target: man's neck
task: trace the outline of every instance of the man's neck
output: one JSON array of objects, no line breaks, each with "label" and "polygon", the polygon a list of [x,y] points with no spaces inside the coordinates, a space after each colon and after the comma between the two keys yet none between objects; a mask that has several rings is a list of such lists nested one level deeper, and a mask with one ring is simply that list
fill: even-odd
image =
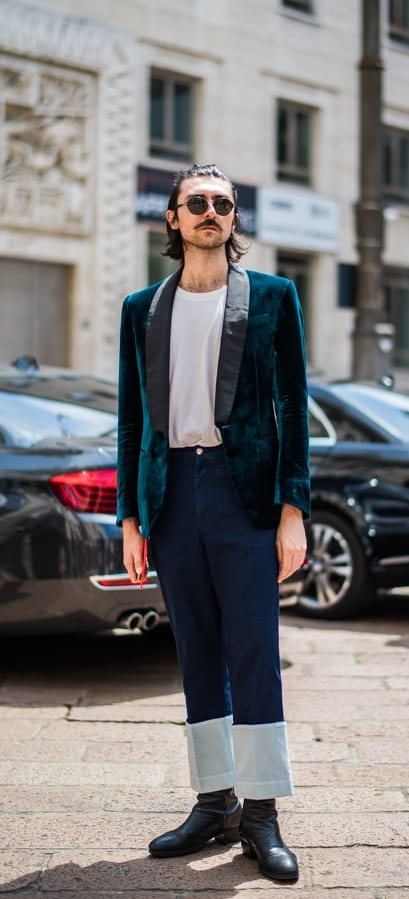
[{"label": "man's neck", "polygon": [[195,255],[185,254],[184,266],[179,284],[180,287],[190,292],[207,292],[215,290],[227,284],[228,274],[228,264],[225,252],[223,252],[223,257],[216,258],[215,255],[209,254],[201,254],[201,258]]}]

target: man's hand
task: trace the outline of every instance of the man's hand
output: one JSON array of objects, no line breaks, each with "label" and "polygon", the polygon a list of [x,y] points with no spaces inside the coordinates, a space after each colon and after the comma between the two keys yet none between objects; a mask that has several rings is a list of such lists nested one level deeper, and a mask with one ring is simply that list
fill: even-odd
[{"label": "man's hand", "polygon": [[305,530],[302,517],[302,513],[299,509],[289,505],[283,505],[281,514],[280,523],[277,530],[276,540],[276,544],[279,566],[278,582],[280,583],[291,575],[300,568],[304,561],[307,547]]},{"label": "man's hand", "polygon": [[132,583],[137,583],[142,574],[143,568],[143,555],[144,539],[139,530],[138,522],[136,518],[123,519],[122,525],[123,531],[123,562]]}]

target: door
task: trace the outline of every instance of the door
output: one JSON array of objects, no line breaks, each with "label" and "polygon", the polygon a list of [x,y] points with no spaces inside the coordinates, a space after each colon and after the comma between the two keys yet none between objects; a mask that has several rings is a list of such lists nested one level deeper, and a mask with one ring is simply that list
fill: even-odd
[{"label": "door", "polygon": [[2,363],[10,362],[22,355],[34,355],[40,364],[60,366],[68,366],[70,343],[69,327],[70,323],[69,304],[70,267],[62,265],[27,261],[18,259],[0,259],[0,359]]}]

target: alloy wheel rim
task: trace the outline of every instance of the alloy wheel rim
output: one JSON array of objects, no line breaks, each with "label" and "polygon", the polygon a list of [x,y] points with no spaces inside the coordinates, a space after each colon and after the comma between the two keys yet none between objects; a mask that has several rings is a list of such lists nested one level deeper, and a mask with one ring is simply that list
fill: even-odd
[{"label": "alloy wheel rim", "polygon": [[327,608],[337,605],[346,594],[352,583],[353,567],[353,562],[351,550],[347,540],[339,530],[328,524],[321,522],[313,522],[311,526],[312,544],[310,565],[300,591],[300,600],[305,607],[314,608]]}]

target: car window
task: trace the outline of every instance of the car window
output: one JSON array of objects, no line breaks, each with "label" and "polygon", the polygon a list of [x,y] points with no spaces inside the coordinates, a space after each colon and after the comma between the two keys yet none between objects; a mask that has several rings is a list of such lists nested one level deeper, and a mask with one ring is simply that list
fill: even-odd
[{"label": "car window", "polygon": [[361,412],[372,419],[392,436],[405,440],[409,440],[409,397],[402,394],[390,392],[368,386],[350,384],[331,386],[335,393],[343,399],[352,404]]},{"label": "car window", "polygon": [[348,414],[347,412],[329,403],[324,400],[320,399],[320,406],[330,420],[334,428],[337,442],[361,442],[359,443],[383,442],[381,436],[376,432],[353,416]]},{"label": "car window", "polygon": [[116,429],[116,415],[85,406],[81,406],[38,397],[0,391],[0,444],[4,444],[29,447],[48,439],[74,437],[95,438],[114,433]]},{"label": "car window", "polygon": [[309,401],[309,427],[310,439],[315,445],[322,444],[334,443],[336,439],[336,435],[331,422],[317,403],[310,396]]}]

